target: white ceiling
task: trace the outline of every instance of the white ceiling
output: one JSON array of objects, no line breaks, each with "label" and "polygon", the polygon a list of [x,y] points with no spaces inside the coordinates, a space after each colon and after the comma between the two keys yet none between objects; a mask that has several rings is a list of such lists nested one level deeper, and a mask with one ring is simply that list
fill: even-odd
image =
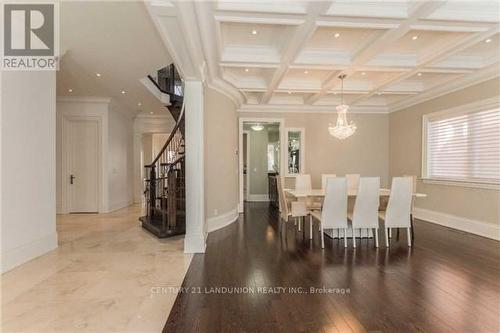
[{"label": "white ceiling", "polygon": [[172,62],[170,57],[143,3],[139,2],[87,2],[60,2],[60,27],[61,49],[66,51],[61,60],[60,70],[57,74],[57,95],[80,97],[86,96],[109,97],[114,99],[128,115],[141,114],[168,114],[168,111],[157,98],[152,95],[139,80]]},{"label": "white ceiling", "polygon": [[[339,101],[340,73],[348,74],[344,86],[346,99],[354,112],[390,112],[498,76],[500,47],[499,33],[500,1],[354,1],[222,1],[213,2],[168,2],[169,15],[175,16],[182,27],[181,31],[201,47],[187,46],[184,51],[191,54],[190,61],[200,68],[203,76],[240,102],[240,111],[251,110],[306,110],[330,111]],[[169,34],[169,26],[159,18],[168,5],[149,4],[150,10],[156,14],[158,26],[164,31],[164,38],[174,40]],[[187,67],[183,59],[188,57],[177,54],[176,64]]]}]

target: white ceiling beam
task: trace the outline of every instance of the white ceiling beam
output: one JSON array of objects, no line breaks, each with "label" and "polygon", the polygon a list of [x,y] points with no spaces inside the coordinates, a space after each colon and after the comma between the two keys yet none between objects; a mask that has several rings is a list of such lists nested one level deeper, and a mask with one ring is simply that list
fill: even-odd
[{"label": "white ceiling beam", "polygon": [[319,15],[328,9],[329,3],[325,2],[318,2],[309,4],[306,17],[304,23],[298,26],[294,34],[283,53],[281,63],[279,68],[277,68],[269,84],[267,91],[262,98],[261,103],[268,103],[271,98],[274,91],[280,84],[287,71],[289,66],[295,59],[304,45],[314,32],[316,28],[316,20]]},{"label": "white ceiling beam", "polygon": [[[473,34],[466,38],[455,41],[428,53],[428,56],[422,59],[414,69],[386,81],[373,88],[372,92],[368,96],[363,96],[353,101],[352,104],[358,103],[372,96],[379,91],[394,83],[400,82],[414,75],[419,72],[427,72],[431,70],[426,70],[427,67],[451,56],[488,38],[497,33],[499,29],[498,25],[491,27],[487,32]],[[454,71],[449,71],[446,73],[451,73]]]},{"label": "white ceiling beam", "polygon": [[237,62],[233,61],[229,62],[230,61],[226,61],[224,62],[219,62],[219,66],[224,67],[246,68],[260,68],[264,69],[271,68],[277,68],[279,67],[279,63],[268,63],[248,62]]},{"label": "white ceiling beam", "polygon": [[[240,86],[240,96],[251,98],[251,102],[269,103],[275,92],[285,93],[289,91],[299,94],[307,98],[306,104],[316,103],[321,97],[333,92],[340,83],[337,75],[344,73],[351,75],[356,72],[397,72],[400,74],[378,83],[374,87],[366,86],[362,96],[352,103],[358,103],[395,83],[400,82],[419,72],[430,73],[463,74],[463,81],[480,71],[479,66],[486,66],[496,60],[496,54],[492,55],[493,60],[489,62],[482,53],[474,57],[460,55],[461,51],[498,32],[498,23],[490,22],[470,22],[455,20],[427,19],[437,9],[447,1],[426,1],[410,3],[408,16],[396,18],[364,17],[354,17],[326,15],[330,3],[326,3],[324,10],[317,10],[319,2],[305,1],[309,8],[287,12],[279,7],[272,5],[273,10],[268,12],[261,11],[256,7],[237,6],[217,9],[213,2],[207,8],[205,24],[198,22],[204,53],[209,49],[216,49],[210,54],[211,62],[205,54],[207,73],[221,81],[225,81],[227,87],[238,88],[228,81],[222,70],[233,68],[252,68],[262,72],[262,76],[269,79],[266,90],[262,88],[253,77],[247,81],[230,80]],[[373,36],[365,36],[366,41],[353,55],[333,64],[328,64],[324,57],[319,60],[302,59],[301,53],[318,27],[327,27],[347,29],[365,29],[373,31]],[[261,53],[254,54],[245,50],[238,53],[225,45],[223,33],[232,34],[230,27],[224,23],[287,25],[293,31],[279,52],[272,56],[263,57]],[[397,62],[395,57],[384,54],[388,61],[372,65],[366,63],[384,53],[385,47],[395,43],[399,44],[398,40],[412,30],[456,33],[460,40],[454,40],[455,35],[439,44],[437,48],[420,54],[415,66],[415,56],[410,60]],[[317,84],[314,90],[306,90],[298,84],[291,84],[288,90],[279,87],[290,69],[315,70],[328,71],[328,75],[322,81],[320,91]],[[384,91],[383,94],[401,94],[411,96],[395,103],[400,104],[407,100],[420,100],[414,94],[429,96],[428,88],[423,92],[416,86],[408,91]],[[162,10],[163,15],[171,15],[178,9],[174,8]],[[434,84],[440,80],[432,78],[430,83]],[[207,30],[207,21],[213,28]],[[241,76],[234,71],[235,79]],[[440,91],[441,84],[435,89]],[[450,59],[445,63],[441,61]]]},{"label": "white ceiling beam", "polygon": [[499,24],[496,24],[491,27],[485,32],[481,33],[477,33],[448,45],[440,50],[435,54],[431,53],[425,58],[420,61],[419,66],[426,66],[432,63],[438,63],[443,60],[455,54],[485,40],[499,32],[500,26]]},{"label": "white ceiling beam", "polygon": [[304,23],[305,19],[305,15],[301,14],[291,14],[269,13],[255,13],[241,12],[215,11],[214,16],[215,20],[219,22],[237,23],[258,24],[266,24],[289,25],[299,25]]},{"label": "white ceiling beam", "polygon": [[[409,14],[409,18],[403,21],[395,28],[391,29],[380,35],[367,41],[352,58],[350,68],[343,72],[348,76],[357,71],[357,67],[361,66],[380,52],[380,50],[399,39],[411,30],[411,25],[418,21],[422,17],[426,17],[445,3],[443,2],[439,2],[427,2],[417,3]],[[313,104],[326,94],[330,90],[337,85],[339,80],[331,80],[322,87],[321,92],[310,97],[307,101],[308,104]]]}]

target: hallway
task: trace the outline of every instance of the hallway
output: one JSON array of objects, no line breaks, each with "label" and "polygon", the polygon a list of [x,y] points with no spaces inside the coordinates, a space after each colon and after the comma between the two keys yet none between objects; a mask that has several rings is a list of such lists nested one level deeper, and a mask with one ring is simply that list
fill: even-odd
[{"label": "hallway", "polygon": [[58,215],[57,222],[59,245],[57,249],[5,273],[2,277],[2,332],[57,332],[156,332],[160,330],[175,299],[175,294],[154,294],[155,287],[180,286],[192,257],[183,253],[183,237],[160,241],[140,227],[137,220],[141,213],[140,205],[135,205],[107,214]]},{"label": "hallway", "polygon": [[[409,251],[404,236],[398,241],[394,238],[390,250],[383,248],[375,249],[371,240],[358,241],[358,248],[353,250],[351,242],[346,250],[341,242],[325,238],[325,251],[320,248],[318,233],[314,233],[313,242],[309,241],[307,224],[305,234],[297,232],[292,224],[287,227],[287,238],[277,235],[277,214],[269,210],[267,203],[251,203],[246,206],[246,214],[233,224],[209,235],[206,254],[194,256],[183,286],[190,289],[178,296],[163,332],[364,332],[368,331],[395,332],[499,332],[500,324],[496,313],[500,296],[499,247],[497,242],[421,221],[415,223],[415,246]],[[333,289],[331,294],[310,294],[310,287]]]}]

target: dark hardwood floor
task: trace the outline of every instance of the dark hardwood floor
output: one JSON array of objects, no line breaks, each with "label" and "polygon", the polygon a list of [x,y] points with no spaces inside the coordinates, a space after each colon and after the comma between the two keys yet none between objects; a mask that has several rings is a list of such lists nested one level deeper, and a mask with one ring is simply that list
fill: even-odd
[{"label": "dark hardwood floor", "polygon": [[[500,332],[500,246],[498,242],[421,221],[415,223],[416,242],[411,250],[406,246],[406,233],[402,231],[400,240],[393,238],[390,249],[385,249],[382,235],[379,249],[374,249],[373,240],[363,239],[354,251],[350,242],[345,250],[342,241],[325,238],[325,250],[321,249],[319,235],[315,227],[313,241],[309,240],[307,226],[305,234],[288,225],[286,237],[278,233],[278,215],[264,203],[247,204],[245,215],[231,225],[209,235],[207,249],[205,255],[195,255],[183,284],[189,290],[178,295],[163,332],[456,332]],[[217,293],[217,287],[243,287],[254,288],[254,293]],[[344,289],[344,294],[309,294],[310,287]],[[257,287],[291,287],[285,292],[265,293]]]}]

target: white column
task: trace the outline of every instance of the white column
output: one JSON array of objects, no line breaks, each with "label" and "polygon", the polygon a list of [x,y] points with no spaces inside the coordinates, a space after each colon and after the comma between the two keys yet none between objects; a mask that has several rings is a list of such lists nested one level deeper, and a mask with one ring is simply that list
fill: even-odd
[{"label": "white column", "polygon": [[6,71],[1,73],[1,127],[0,133],[1,149],[1,183],[0,208],[1,232],[0,251],[1,273],[6,271],[57,248],[56,215],[56,76],[54,71]]},{"label": "white column", "polygon": [[201,253],[205,252],[206,227],[205,221],[204,200],[204,108],[203,85],[201,81],[186,81],[184,98],[186,107],[185,112],[185,138],[186,160],[186,231],[184,247],[184,253]]}]

